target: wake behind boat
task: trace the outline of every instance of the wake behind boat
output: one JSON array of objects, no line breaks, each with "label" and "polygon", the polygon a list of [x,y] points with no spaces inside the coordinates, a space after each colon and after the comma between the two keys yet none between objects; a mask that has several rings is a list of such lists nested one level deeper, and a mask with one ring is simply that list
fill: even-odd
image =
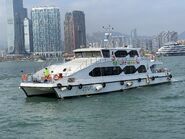
[{"label": "wake behind boat", "polygon": [[[154,59],[145,58],[142,54],[141,49],[131,48],[127,48],[86,48],[82,49],[74,50],[75,58],[72,60],[66,63],[56,65],[52,65],[39,71],[32,75],[23,74],[22,78],[22,82],[20,86],[27,96],[27,97],[47,95],[54,95],[58,98],[62,98],[78,96],[87,95],[99,94],[124,90],[144,86],[154,85],[158,84],[171,82],[172,75],[166,68],[162,68],[162,63]],[[48,72],[48,75],[45,74]]]}]

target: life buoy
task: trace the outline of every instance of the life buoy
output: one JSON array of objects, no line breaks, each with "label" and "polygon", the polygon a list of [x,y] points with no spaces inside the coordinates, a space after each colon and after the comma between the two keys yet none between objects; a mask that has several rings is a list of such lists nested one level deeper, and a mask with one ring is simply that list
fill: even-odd
[{"label": "life buoy", "polygon": [[57,74],[55,74],[53,78],[55,81],[59,80],[60,78],[61,77]]},{"label": "life buoy", "polygon": [[61,89],[62,88],[62,84],[58,83],[57,86],[58,89]]},{"label": "life buoy", "polygon": [[27,74],[23,74],[21,78],[23,82],[24,81],[27,81],[28,79],[28,75]]}]

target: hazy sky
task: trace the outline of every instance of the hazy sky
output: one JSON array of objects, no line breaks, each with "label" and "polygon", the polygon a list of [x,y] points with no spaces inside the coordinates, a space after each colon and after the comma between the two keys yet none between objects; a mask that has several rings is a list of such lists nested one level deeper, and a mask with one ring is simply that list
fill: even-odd
[{"label": "hazy sky", "polygon": [[[63,27],[63,22],[64,16],[67,11],[78,10],[84,10],[86,17],[86,23],[87,33],[95,32],[97,31],[101,31],[103,25],[108,25],[108,24],[112,25],[115,29],[117,31],[125,33],[129,33],[133,28],[137,28],[138,34],[145,35],[154,35],[161,31],[166,30],[174,30],[180,33],[185,31],[185,0],[24,0],[24,7],[29,8],[29,14],[31,8],[35,6],[42,5],[40,6],[52,5],[60,7],[61,11],[62,21],[62,29]],[[5,37],[5,22],[6,16],[4,0],[0,0],[0,43]]]}]

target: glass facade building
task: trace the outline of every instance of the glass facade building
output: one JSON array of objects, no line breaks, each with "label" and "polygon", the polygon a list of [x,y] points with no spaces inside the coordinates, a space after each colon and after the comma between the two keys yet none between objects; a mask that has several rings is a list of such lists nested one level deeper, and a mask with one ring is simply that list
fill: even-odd
[{"label": "glass facade building", "polygon": [[27,16],[27,9],[23,8],[23,0],[6,0],[7,16],[7,37],[8,53],[11,54],[23,54],[25,53],[24,42],[24,18],[28,17]]},{"label": "glass facade building", "polygon": [[31,15],[32,22],[33,38],[33,48],[35,53],[40,52],[42,53],[57,52],[62,50],[61,41],[61,31],[60,16],[60,12],[58,8],[54,7],[38,7],[36,8],[32,8]]}]

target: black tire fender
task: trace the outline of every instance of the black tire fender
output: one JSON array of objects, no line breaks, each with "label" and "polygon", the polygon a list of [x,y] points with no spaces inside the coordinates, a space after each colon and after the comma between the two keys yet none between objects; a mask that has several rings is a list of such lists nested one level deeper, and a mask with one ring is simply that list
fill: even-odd
[{"label": "black tire fender", "polygon": [[82,89],[83,85],[81,84],[77,87],[80,89]]},{"label": "black tire fender", "polygon": [[70,85],[66,87],[68,88],[66,89],[71,90],[72,88],[72,86]]},{"label": "black tire fender", "polygon": [[57,86],[58,89],[61,89],[62,88],[62,84],[60,83],[58,83]]}]

